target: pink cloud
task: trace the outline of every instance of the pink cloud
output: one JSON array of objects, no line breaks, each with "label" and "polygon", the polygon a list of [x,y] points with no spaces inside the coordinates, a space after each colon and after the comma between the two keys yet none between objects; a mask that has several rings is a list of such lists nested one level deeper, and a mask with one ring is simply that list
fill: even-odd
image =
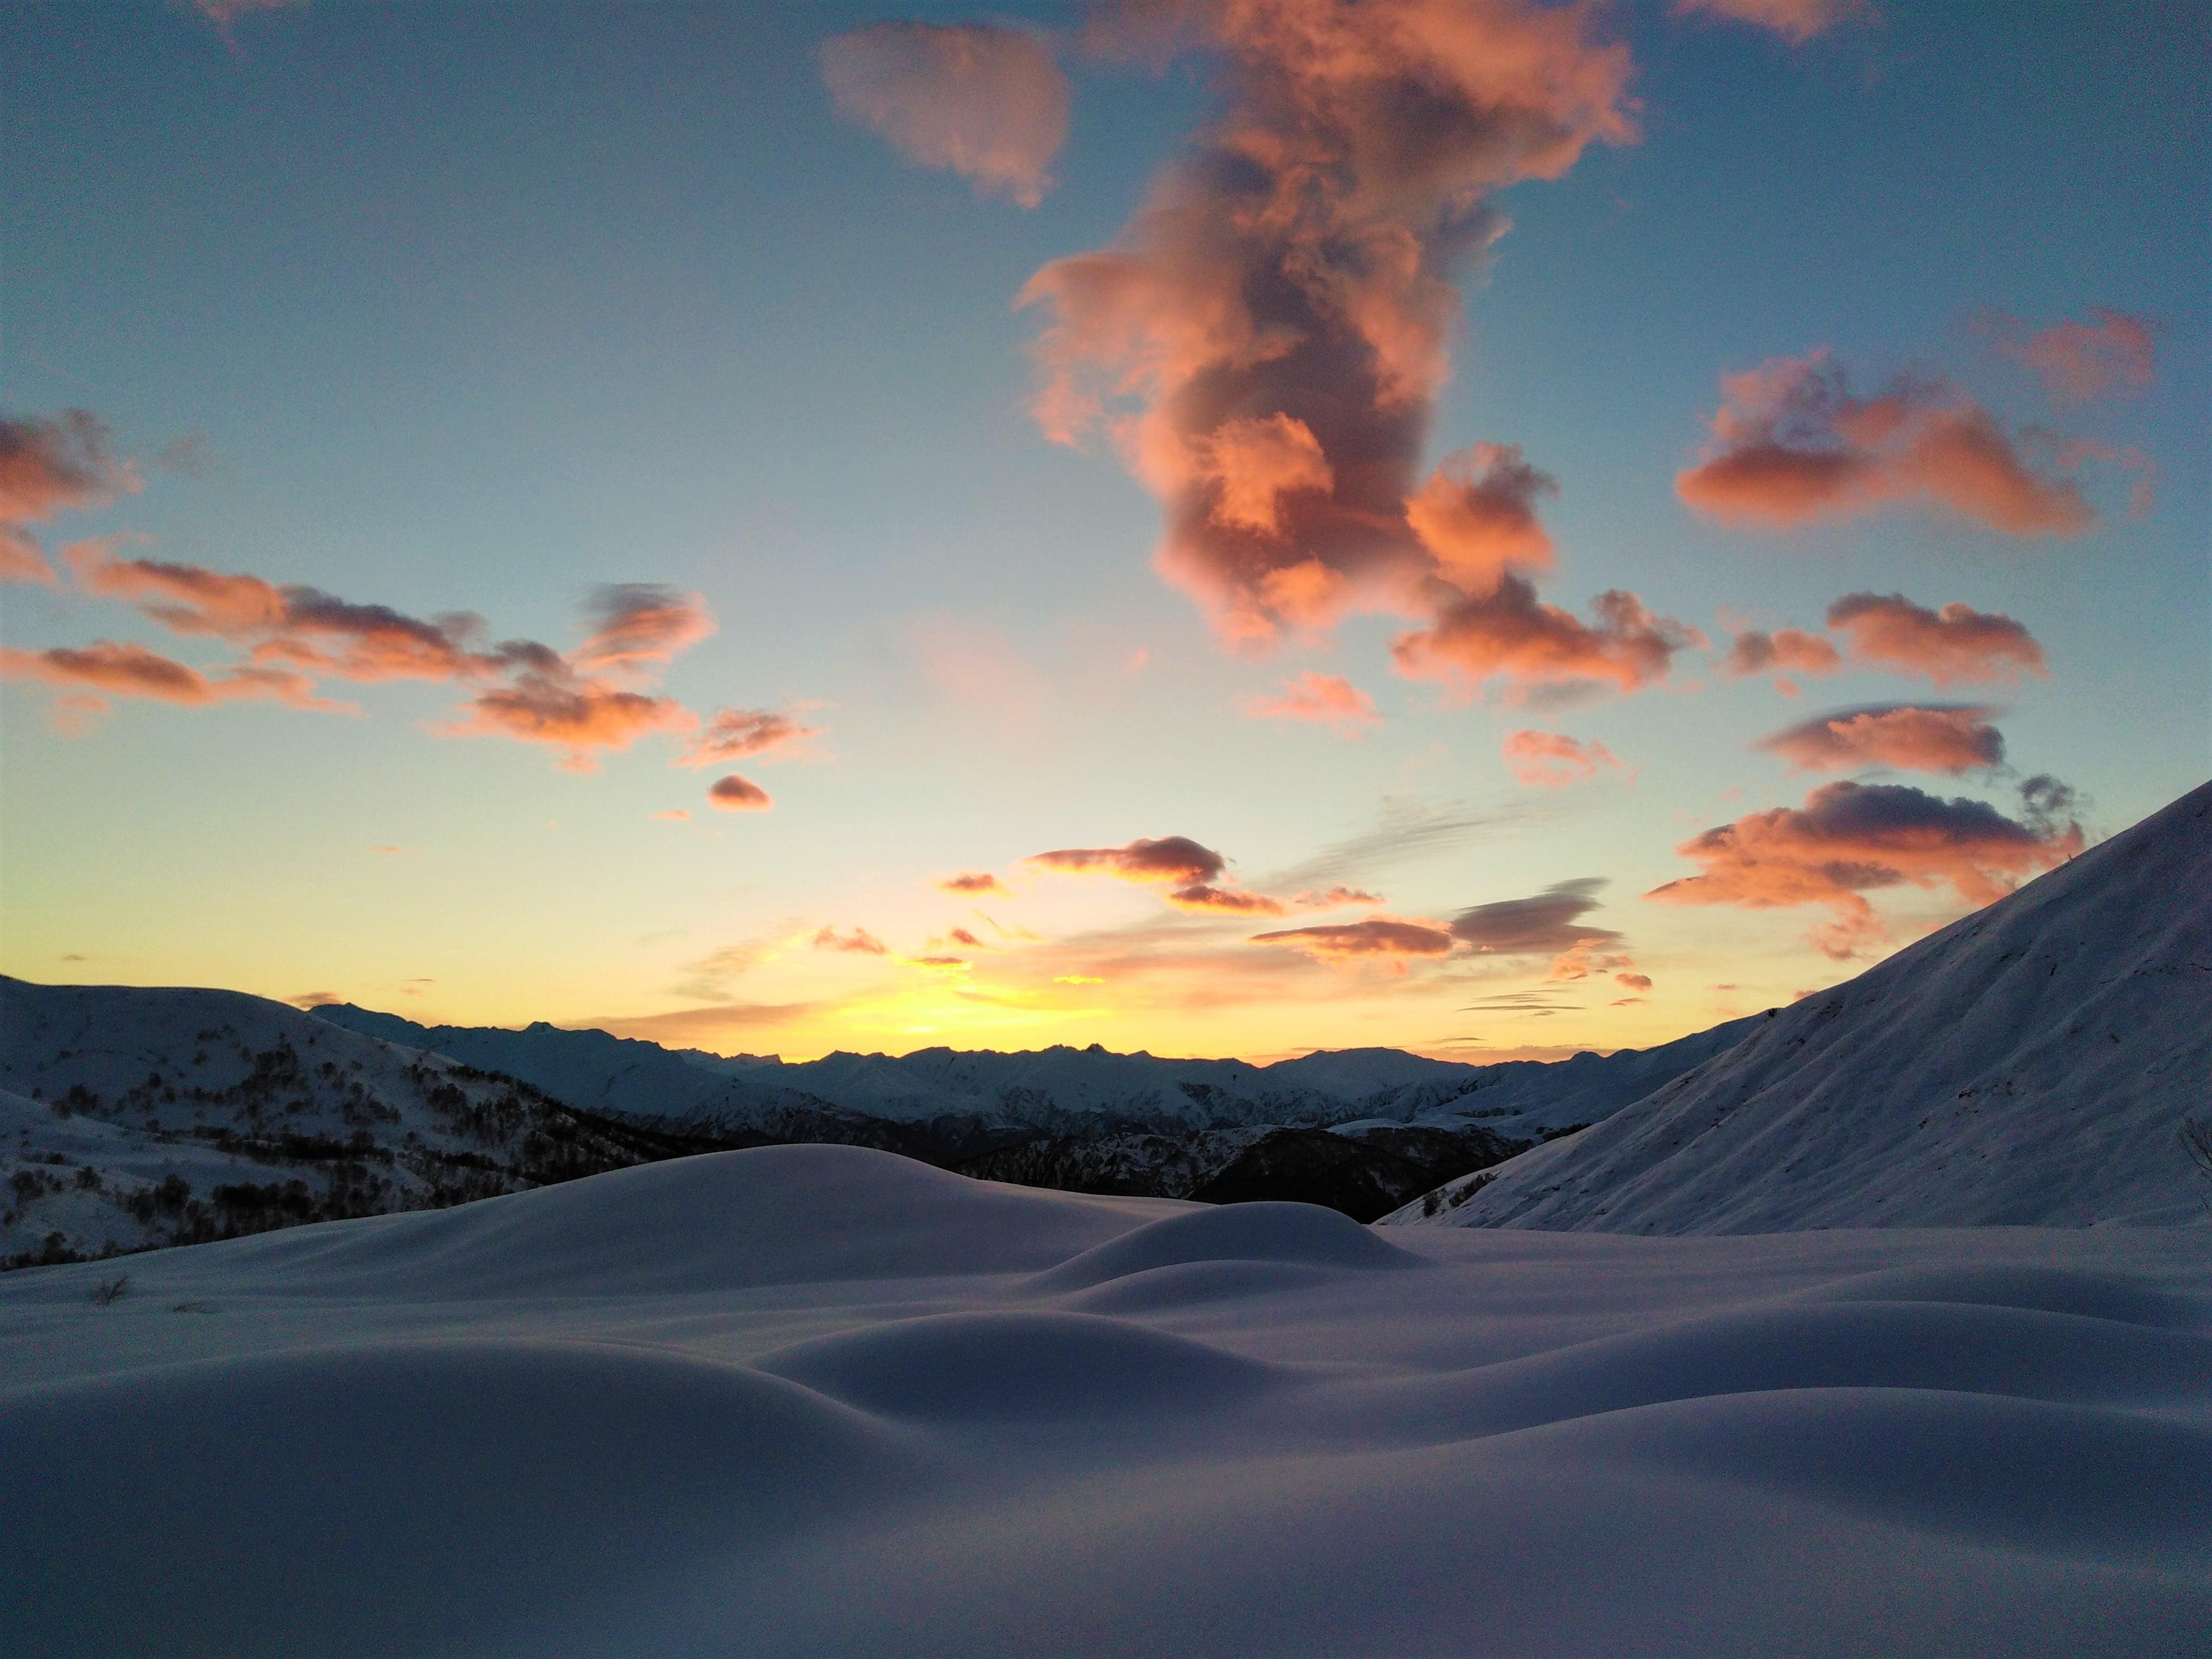
[{"label": "pink cloud", "polygon": [[1031,868],[1065,874],[1102,874],[1136,884],[1164,887],[1164,900],[1176,908],[1227,915],[1282,915],[1288,907],[1279,898],[1218,884],[1227,866],[1222,855],[1184,836],[1170,836],[1156,839],[1140,839],[1120,847],[1060,849],[1031,856],[1022,862]]},{"label": "pink cloud", "polygon": [[1357,610],[1431,619],[1505,571],[1547,566],[1550,549],[1532,507],[1548,483],[1511,449],[1486,446],[1421,479],[1422,451],[1462,307],[1452,277],[1504,228],[1489,198],[1511,183],[1561,177],[1590,144],[1633,141],[1627,48],[1598,39],[1591,9],[1510,1],[1276,0],[1274,3],[1129,5],[1111,9],[1094,37],[1142,57],[1197,51],[1216,61],[1221,109],[1192,149],[1158,176],[1146,205],[1110,246],[1049,263],[1024,289],[1021,302],[1043,310],[1036,413],[1048,437],[1068,443],[1102,429],[1166,509],[1157,569],[1199,604],[1230,645],[1263,649],[1288,632],[1316,633]]},{"label": "pink cloud", "polygon": [[1300,720],[1324,726],[1341,737],[1357,739],[1382,723],[1372,697],[1344,678],[1309,671],[1283,683],[1280,690],[1273,696],[1251,696],[1239,700],[1242,711],[1251,718]]},{"label": "pink cloud", "polygon": [[114,453],[111,428],[83,410],[71,410],[52,420],[36,416],[0,417],[0,582],[27,581],[51,585],[58,579],[38,540],[24,526],[50,519],[60,512],[100,507],[143,485],[136,465]]},{"label": "pink cloud", "polygon": [[709,804],[720,811],[769,811],[774,803],[765,791],[741,775],[731,774],[716,781],[707,791]]},{"label": "pink cloud", "polygon": [[1672,10],[1678,17],[1698,14],[1765,28],[1799,45],[1844,22],[1869,21],[1878,14],[1869,0],[1673,0]]},{"label": "pink cloud", "polygon": [[1775,359],[1723,381],[1725,402],[1712,421],[1711,440],[1700,464],[1676,476],[1677,492],[1686,504],[1730,526],[1785,530],[1863,515],[1894,505],[1933,505],[2004,534],[2071,536],[2093,529],[2097,520],[2071,477],[2045,477],[2031,470],[1996,416],[1942,383],[1899,380],[1880,396],[1862,398],[1851,393],[1846,375],[1822,350],[1799,359]]},{"label": "pink cloud", "polygon": [[1900,596],[1863,592],[1845,596],[1829,607],[1827,625],[1846,636],[1848,654],[1855,662],[1881,665],[1903,673],[1924,676],[1939,687],[1961,683],[1983,683],[2047,674],[2042,649],[2023,624],[2001,614],[1979,612],[1955,600],[1933,611]]},{"label": "pink cloud", "polygon": [[901,21],[878,24],[830,39],[820,50],[823,76],[840,115],[882,136],[908,161],[956,172],[971,181],[981,194],[1005,194],[1024,207],[1036,207],[1053,183],[1048,170],[1066,137],[1069,121],[1070,90],[1047,45],[1027,30],[983,24],[940,25]]},{"label": "pink cloud", "polygon": [[2150,327],[2143,319],[2102,307],[2095,307],[2093,324],[2067,320],[2031,332],[2013,318],[1998,315],[1990,324],[2002,349],[2033,369],[2042,380],[2050,396],[2057,402],[2086,402],[2117,391],[2138,391],[2154,379],[2154,346]]},{"label": "pink cloud", "polygon": [[1424,921],[1376,917],[1350,923],[1316,925],[1253,935],[1253,942],[1282,945],[1299,951],[1316,960],[1328,962],[1375,960],[1401,971],[1408,959],[1439,958],[1452,953],[1456,943],[1450,931],[1441,924]]},{"label": "pink cloud", "polygon": [[1832,772],[1879,766],[1954,775],[2002,764],[2004,753],[2002,736],[1987,719],[1996,711],[1983,706],[1957,705],[1932,707],[1896,706],[1847,710],[1802,722],[1759,740],[1757,747],[1787,761],[1802,772]]},{"label": "pink cloud", "polygon": [[968,896],[986,895],[1006,895],[1008,890],[995,874],[987,872],[960,872],[952,876],[940,879],[936,885],[947,893]]},{"label": "pink cloud", "polygon": [[1540,601],[1526,580],[1508,574],[1490,594],[1463,599],[1445,610],[1432,627],[1400,635],[1391,647],[1398,671],[1410,678],[1436,679],[1470,691],[1489,678],[1502,677],[1518,685],[1589,685],[1609,683],[1623,692],[1639,690],[1667,678],[1674,652],[1705,641],[1698,629],[1650,611],[1636,594],[1616,590],[1600,594],[1595,602],[1595,623],[1587,625],[1566,611]]},{"label": "pink cloud", "polygon": [[690,739],[675,763],[684,767],[702,768],[750,758],[770,759],[792,758],[809,739],[823,735],[823,728],[806,726],[789,714],[772,711],[722,708],[708,720]]},{"label": "pink cloud", "polygon": [[1770,633],[1750,629],[1735,634],[1718,670],[1728,678],[1741,678],[1760,673],[1774,673],[1776,687],[1790,696],[1796,695],[1797,687],[1785,677],[1785,672],[1816,676],[1836,672],[1843,665],[1842,654],[1832,642],[1822,636],[1794,628],[1783,628]]},{"label": "pink cloud", "polygon": [[105,708],[109,696],[161,701],[185,706],[204,706],[231,701],[274,701],[296,708],[349,713],[348,707],[317,698],[312,682],[301,675],[245,665],[214,677],[135,644],[98,640],[83,647],[57,647],[33,651],[0,647],[0,678],[34,681],[82,696],[71,713],[96,713]]},{"label": "pink cloud", "polygon": [[812,936],[811,942],[814,949],[841,953],[884,956],[888,954],[888,948],[880,939],[857,926],[841,934],[832,927],[825,926]]},{"label": "pink cloud", "polygon": [[[1809,793],[1802,808],[1776,807],[1703,832],[1675,850],[1701,866],[1701,873],[1663,884],[1645,896],[1663,903],[1736,905],[1752,908],[1826,905],[1833,918],[1811,935],[1823,952],[1841,961],[1887,938],[1887,930],[1863,894],[1906,885],[1929,890],[1948,885],[1968,905],[1984,905],[2010,890],[2020,879],[2070,858],[2084,843],[2078,823],[2060,824],[2030,794],[2026,821],[2015,821],[1985,804],[1960,797],[1947,801],[1911,787],[1844,781],[1821,786]],[[2070,802],[2070,792],[2052,785],[2059,811]]]},{"label": "pink cloud", "polygon": [[1605,744],[1594,741],[1584,743],[1565,734],[1534,730],[1520,730],[1509,732],[1503,740],[1502,755],[1518,781],[1532,787],[1559,787],[1595,777],[1601,767],[1620,768],[1621,763]]}]

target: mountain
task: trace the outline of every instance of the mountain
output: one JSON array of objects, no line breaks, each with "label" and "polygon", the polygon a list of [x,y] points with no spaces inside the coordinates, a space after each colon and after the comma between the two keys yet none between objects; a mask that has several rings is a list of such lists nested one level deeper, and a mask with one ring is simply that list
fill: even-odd
[{"label": "mountain", "polygon": [[2205,785],[2128,830],[1834,989],[1769,1015],[1742,1042],[1582,1133],[1546,1145],[1395,1213],[1389,1221],[1449,1225],[1668,1233],[1729,1233],[1871,1226],[2203,1224],[2212,1218],[2179,1133],[2184,1115],[2212,1103],[2212,784]]},{"label": "mountain", "polygon": [[40,986],[0,976],[0,1164],[8,1183],[0,1202],[0,1265],[19,1266],[217,1238],[301,1223],[451,1205],[700,1149],[703,1144],[574,1109],[516,1080],[319,1022],[283,1004],[222,990]]},{"label": "mountain", "polygon": [[1263,1066],[1237,1060],[1175,1060],[1063,1046],[1017,1054],[932,1048],[898,1056],[840,1052],[797,1065],[746,1056],[734,1062],[591,1030],[427,1026],[346,1004],[316,1009],[323,1021],[514,1076],[581,1109],[620,1113],[666,1128],[726,1136],[771,1129],[798,1114],[845,1115],[845,1130],[819,1138],[854,1140],[872,1125],[906,1124],[927,1132],[925,1142],[953,1149],[958,1143],[1133,1133],[1173,1135],[1212,1129],[1284,1125],[1316,1127],[1368,1118],[1455,1127],[1478,1121],[1501,1136],[1531,1139],[1563,1124],[1594,1121],[1737,1042],[1753,1021],[1737,1021],[1648,1050],[1579,1054],[1566,1061],[1471,1065],[1378,1048],[1318,1053]]}]

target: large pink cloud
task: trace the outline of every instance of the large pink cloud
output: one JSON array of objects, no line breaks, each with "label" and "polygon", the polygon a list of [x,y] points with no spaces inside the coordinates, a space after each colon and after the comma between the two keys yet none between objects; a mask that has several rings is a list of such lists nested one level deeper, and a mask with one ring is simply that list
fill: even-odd
[{"label": "large pink cloud", "polygon": [[1045,265],[1021,295],[1048,315],[1036,349],[1042,385],[1035,409],[1048,435],[1069,442],[1102,427],[1166,508],[1157,568],[1201,605],[1224,641],[1255,649],[1366,610],[1432,621],[1513,574],[1548,568],[1552,547],[1534,512],[1549,482],[1508,447],[1479,447],[1422,479],[1421,457],[1461,307],[1454,279],[1504,228],[1489,198],[1511,183],[1560,177],[1591,143],[1626,143],[1635,137],[1626,47],[1600,39],[1595,9],[1510,0],[1136,0],[1108,8],[1094,33],[1139,52],[1202,52],[1218,63],[1219,113],[1191,150],[1157,179],[1148,203],[1110,246]]},{"label": "large pink cloud", "polygon": [[2042,648],[2023,624],[2002,614],[1979,612],[1956,600],[1932,611],[1899,595],[1863,592],[1845,596],[1832,605],[1826,618],[1830,628],[1845,636],[1847,654],[1855,661],[1925,677],[1939,687],[1962,683],[1980,684],[2047,673]]},{"label": "large pink cloud", "polygon": [[1654,613],[1633,593],[1616,590],[1600,594],[1595,603],[1595,621],[1586,624],[1564,609],[1541,602],[1527,580],[1508,574],[1487,594],[1463,599],[1443,611],[1433,625],[1401,635],[1392,642],[1398,671],[1410,677],[1439,680],[1468,691],[1497,677],[1519,686],[1565,686],[1610,684],[1623,692],[1637,691],[1666,678],[1675,652],[1705,641],[1696,629]]},{"label": "large pink cloud", "polygon": [[2002,765],[2004,756],[2003,737],[1989,719],[1996,710],[1977,705],[1899,706],[1848,709],[1808,720],[1761,738],[1756,746],[1807,772],[1834,772],[1879,767],[1954,775]]},{"label": "large pink cloud", "polygon": [[1844,370],[1822,350],[1798,359],[1776,359],[1723,381],[1725,401],[1712,420],[1711,440],[1700,464],[1677,475],[1676,490],[1687,505],[1733,526],[1785,530],[1860,516],[1892,506],[1932,506],[2005,534],[2074,537],[2094,528],[2098,520],[2071,476],[2036,471],[2013,438],[1990,411],[1942,382],[1900,380],[1876,397],[1854,394]]},{"label": "large pink cloud", "polygon": [[52,419],[33,416],[0,417],[0,581],[31,581],[52,585],[57,579],[38,540],[25,526],[48,520],[59,512],[98,507],[143,487],[136,465],[115,453],[112,431],[102,421],[82,410],[71,410]]},{"label": "large pink cloud", "polygon": [[840,114],[878,133],[910,161],[959,173],[981,192],[1005,194],[1027,208],[1036,206],[1052,183],[1048,168],[1066,136],[1070,101],[1067,83],[1044,42],[1026,30],[986,24],[940,25],[899,21],[877,24],[833,38],[821,48],[823,76]]},{"label": "large pink cloud", "polygon": [[1833,920],[1814,931],[1814,942],[1832,957],[1844,959],[1886,938],[1887,931],[1864,894],[1909,885],[1928,890],[1948,885],[1968,905],[1984,905],[2011,890],[2020,879],[2063,861],[2081,848],[2083,837],[2077,823],[2059,823],[2051,802],[2033,793],[2037,785],[2049,785],[2062,808],[2069,793],[2041,779],[2030,781],[2025,818],[2016,821],[1984,803],[1962,797],[1946,800],[1908,786],[1838,781],[1814,788],[1801,808],[1778,807],[1707,830],[1677,848],[1677,853],[1701,866],[1701,873],[1665,884],[1645,896],[1663,903],[1736,905],[1752,908],[1825,905]]}]

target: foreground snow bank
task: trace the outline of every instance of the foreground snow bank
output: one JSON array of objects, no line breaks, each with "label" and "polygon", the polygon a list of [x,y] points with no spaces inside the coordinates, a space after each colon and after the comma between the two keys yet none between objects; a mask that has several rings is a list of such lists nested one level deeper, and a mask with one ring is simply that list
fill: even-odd
[{"label": "foreground snow bank", "polygon": [[1198,1206],[998,1188],[852,1148],[779,1148],[666,1163],[449,1211],[320,1225],[114,1263],[31,1270],[0,1280],[0,1462],[11,1492],[0,1583],[15,1654],[927,1655],[2184,1654],[2212,1617],[2212,1235],[2166,1231],[1896,1231],[1705,1238],[1416,1230],[1376,1234],[1305,1206]]}]

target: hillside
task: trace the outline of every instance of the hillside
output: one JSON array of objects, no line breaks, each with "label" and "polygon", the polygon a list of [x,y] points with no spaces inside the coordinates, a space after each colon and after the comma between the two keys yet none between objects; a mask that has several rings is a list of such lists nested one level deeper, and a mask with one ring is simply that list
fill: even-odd
[{"label": "hillside", "polygon": [[2183,1116],[2212,1103],[2212,785],[2206,785],[2105,843],[1833,989],[1767,1017],[1743,1042],[1583,1133],[1537,1148],[1387,1218],[1410,1224],[1666,1233],[1717,1233],[1872,1226],[2202,1224],[2212,1220],[2177,1133]]},{"label": "hillside", "polygon": [[449,1205],[572,1178],[696,1148],[624,1123],[580,1113],[513,1080],[319,1023],[283,1004],[221,990],[39,986],[0,977],[0,1167],[8,1183],[0,1215],[0,1264],[16,1266],[216,1238],[307,1222]]}]

